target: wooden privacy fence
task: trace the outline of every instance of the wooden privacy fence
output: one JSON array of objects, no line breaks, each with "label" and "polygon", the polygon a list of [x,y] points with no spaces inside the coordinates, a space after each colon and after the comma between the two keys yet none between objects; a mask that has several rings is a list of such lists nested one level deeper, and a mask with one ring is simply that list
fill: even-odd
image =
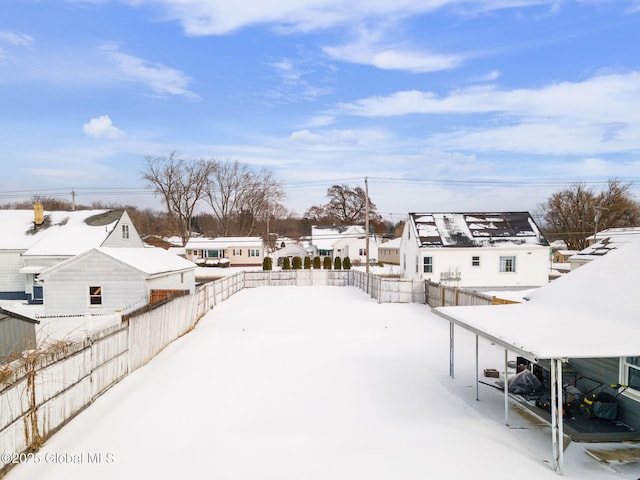
[{"label": "wooden privacy fence", "polygon": [[424,291],[425,303],[434,308],[442,306],[464,306],[493,305],[513,303],[519,303],[519,302],[503,299],[480,292],[462,289],[456,287],[446,286],[434,282],[426,281],[424,284]]},{"label": "wooden privacy fence", "polygon": [[14,362],[0,366],[0,454],[0,478],[13,466],[12,458],[19,459],[21,454],[37,450],[44,441],[90,404],[109,388],[128,374],[146,363],[170,343],[193,328],[201,317],[217,303],[223,301],[244,287],[244,275],[240,273],[199,287],[193,295],[180,296],[150,309],[142,309],[129,315],[119,324],[87,335],[84,340],[72,342],[59,341],[40,351],[30,351]]},{"label": "wooden privacy fence", "polygon": [[297,269],[295,270],[267,271],[249,271],[244,273],[244,283],[247,288],[266,286],[348,286],[353,285],[353,270],[333,270]]},{"label": "wooden privacy fence", "polygon": [[409,303],[418,301],[422,301],[424,293],[423,281],[420,281],[397,277],[387,277],[355,270],[354,273],[354,285],[364,291],[380,303]]}]

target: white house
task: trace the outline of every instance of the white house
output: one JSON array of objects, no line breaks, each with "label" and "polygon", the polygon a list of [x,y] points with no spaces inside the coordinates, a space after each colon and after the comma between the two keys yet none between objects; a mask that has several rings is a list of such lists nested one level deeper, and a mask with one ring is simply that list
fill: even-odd
[{"label": "white house", "polygon": [[264,243],[262,237],[218,237],[216,238],[193,238],[189,239],[185,247],[186,253],[186,258],[200,265],[213,266],[217,266],[225,264],[229,266],[261,266],[264,258]]},{"label": "white house", "polygon": [[[364,227],[357,225],[352,226],[312,226],[312,232],[311,241],[315,251],[313,256],[327,257],[334,258],[339,257],[343,259],[348,256],[353,263],[366,262],[366,237]],[[375,236],[371,235],[369,241],[369,259],[377,259],[378,255],[378,243]]]},{"label": "white house", "polygon": [[309,253],[306,248],[298,244],[290,243],[284,247],[277,250],[270,255],[274,262],[274,265],[282,266],[283,259],[286,257],[292,259],[297,256],[303,259],[306,257],[310,257]]},{"label": "white house", "polygon": [[[365,229],[360,226],[350,226],[339,235],[338,239],[332,243],[333,257],[339,257],[342,259],[348,257],[353,264],[365,263],[367,259],[367,242]],[[369,235],[369,260],[377,260],[378,256],[378,248],[377,241],[374,235]]]},{"label": "white house", "polygon": [[126,211],[116,210],[43,211],[40,204],[36,204],[33,210],[0,210],[0,223],[3,228],[3,233],[0,237],[0,299],[27,299],[31,301],[42,301],[42,288],[38,280],[38,275],[48,268],[95,247],[143,247],[143,243]]},{"label": "white house", "polygon": [[550,264],[550,253],[549,244],[528,212],[492,212],[488,213],[410,213],[404,229],[400,245],[400,268],[404,277],[423,279],[454,286],[490,289],[506,287],[528,288],[547,284]]},{"label": "white house", "polygon": [[193,293],[195,289],[195,264],[163,249],[154,247],[147,248],[99,247],[85,252],[46,270],[39,275],[44,285],[44,307],[46,315],[108,314],[118,310],[127,311],[164,298],[172,294],[183,292]]}]

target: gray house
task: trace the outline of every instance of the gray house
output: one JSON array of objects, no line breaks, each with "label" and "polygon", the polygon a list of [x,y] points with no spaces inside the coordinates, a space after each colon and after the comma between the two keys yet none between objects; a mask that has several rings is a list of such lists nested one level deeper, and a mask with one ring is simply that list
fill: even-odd
[{"label": "gray house", "polygon": [[0,307],[0,364],[17,357],[25,350],[36,348],[36,341],[35,326],[39,321],[11,312],[7,311]]}]

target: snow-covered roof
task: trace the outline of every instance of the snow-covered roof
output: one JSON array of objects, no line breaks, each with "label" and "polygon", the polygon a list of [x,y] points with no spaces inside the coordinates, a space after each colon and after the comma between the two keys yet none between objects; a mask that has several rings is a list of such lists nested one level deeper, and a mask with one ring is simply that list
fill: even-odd
[{"label": "snow-covered roof", "polygon": [[261,237],[227,237],[205,238],[193,238],[189,239],[185,247],[188,250],[213,249],[235,248],[246,247],[252,247],[261,248],[263,245],[263,241]]},{"label": "snow-covered roof", "polygon": [[379,244],[379,248],[394,249],[399,249],[401,244],[402,239],[403,238],[400,237],[393,239],[383,243]]},{"label": "snow-covered roof", "polygon": [[0,223],[3,229],[3,233],[0,237],[0,250],[22,250],[24,256],[69,256],[76,255],[94,247],[100,246],[106,239],[121,216],[122,211],[90,210],[68,211],[44,211],[45,224],[34,228],[34,210],[0,210]]},{"label": "snow-covered roof", "polygon": [[633,356],[640,356],[637,292],[637,281],[640,268],[640,236],[622,245],[597,261],[590,263],[532,292],[528,303],[512,305],[471,307],[441,307],[434,309],[437,313],[472,331],[476,331],[500,344],[531,358],[591,358]]},{"label": "snow-covered roof", "polygon": [[143,273],[149,276],[172,272],[183,271],[197,268],[194,263],[158,247],[137,248],[129,247],[101,247],[92,249],[80,255],[67,260],[43,272],[40,277],[44,279],[53,272],[96,252],[103,255],[110,257]]},{"label": "snow-covered roof", "polygon": [[495,247],[507,245],[545,246],[549,245],[531,216],[528,212],[501,212],[483,213],[476,212],[472,213],[409,213],[410,220],[414,225],[421,246],[446,247]]},{"label": "snow-covered roof", "polygon": [[270,257],[277,258],[288,256],[300,256],[302,257],[308,255],[307,250],[303,246],[296,244],[289,244],[284,247],[277,250],[272,253]]},{"label": "snow-covered roof", "polygon": [[361,235],[365,233],[365,229],[361,226],[356,225],[352,226],[314,226],[312,228],[312,244],[317,248],[321,250],[332,250],[335,246],[336,242],[349,236],[351,237]]}]

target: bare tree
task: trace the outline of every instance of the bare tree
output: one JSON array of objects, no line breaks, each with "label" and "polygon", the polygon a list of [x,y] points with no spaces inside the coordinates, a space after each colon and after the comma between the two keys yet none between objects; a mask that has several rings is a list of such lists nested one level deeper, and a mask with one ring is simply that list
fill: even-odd
[{"label": "bare tree", "polygon": [[209,175],[210,164],[202,160],[196,160],[188,161],[178,157],[175,152],[171,152],[169,157],[145,157],[146,163],[146,169],[142,177],[153,188],[155,193],[162,196],[169,215],[169,225],[178,233],[184,246],[192,234],[192,225],[191,221],[198,203],[204,197]]},{"label": "bare tree", "polygon": [[598,230],[610,228],[636,226],[640,223],[640,204],[634,200],[630,190],[630,184],[623,184],[616,180],[610,180],[606,189],[599,193],[580,182],[572,184],[568,187],[555,193],[544,203],[538,206],[538,213],[542,220],[545,233],[550,239],[559,239],[564,241],[569,249],[582,250],[588,246],[587,238]]},{"label": "bare tree", "polygon": [[265,222],[269,222],[276,212],[280,211],[281,203],[286,197],[282,184],[276,180],[273,174],[270,170],[263,168],[258,172],[251,174],[251,185],[247,192],[247,196],[243,199],[240,212],[241,214],[240,233],[247,235],[252,235],[258,221]]},{"label": "bare tree", "polygon": [[[334,223],[340,225],[348,225],[360,223],[364,223],[366,219],[366,212],[367,196],[364,190],[360,187],[351,188],[346,185],[334,185],[328,189],[326,196],[330,199],[328,203],[320,206],[316,205],[312,206],[305,213],[305,218],[324,223]],[[382,221],[382,217],[377,212],[377,208],[373,202],[369,199],[369,220],[377,222]]]},{"label": "bare tree", "polygon": [[221,227],[222,235],[227,236],[231,234],[235,221],[237,226],[234,230],[241,234],[250,235],[254,232],[257,222],[268,220],[269,212],[273,211],[285,197],[282,185],[275,177],[271,171],[265,168],[256,173],[247,165],[237,161],[231,162],[223,162],[212,159],[206,197],[206,201],[210,204]]},{"label": "bare tree", "polygon": [[224,162],[216,160],[210,160],[210,173],[206,193],[206,200],[212,208],[215,216],[220,224],[221,232],[223,236],[229,236],[231,229],[232,222],[239,211],[251,187],[251,172],[248,166],[237,161],[229,162]]}]

